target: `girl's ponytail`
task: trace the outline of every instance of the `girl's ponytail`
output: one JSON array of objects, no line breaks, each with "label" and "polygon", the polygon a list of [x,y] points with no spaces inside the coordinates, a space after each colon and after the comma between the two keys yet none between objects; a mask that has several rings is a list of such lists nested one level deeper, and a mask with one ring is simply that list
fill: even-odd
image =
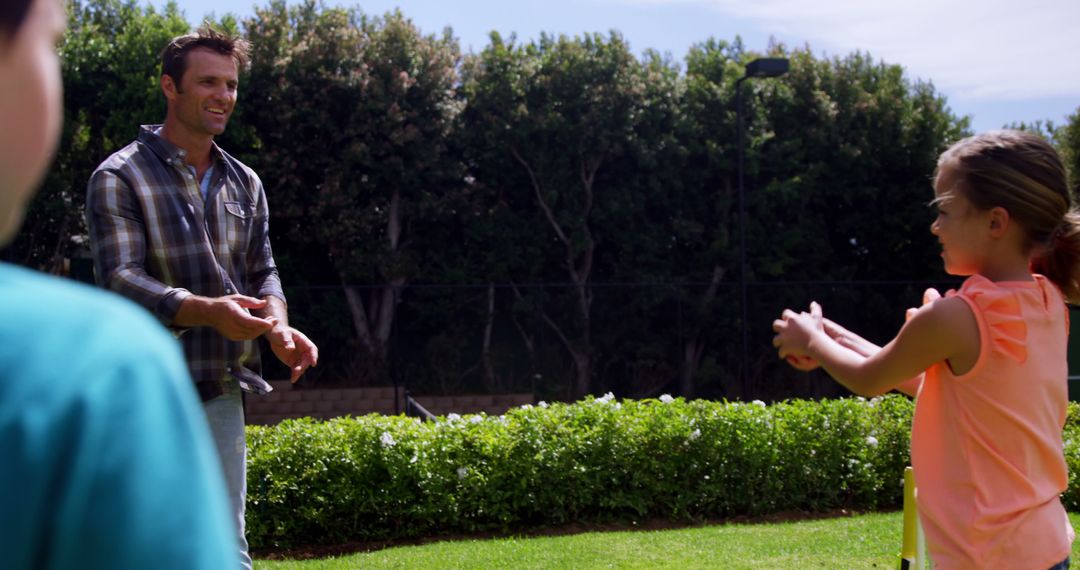
[{"label": "girl's ponytail", "polygon": [[1031,267],[1033,272],[1044,275],[1059,288],[1070,303],[1080,303],[1080,213],[1074,210],[1067,213],[1062,221],[1052,233],[1046,246],[1033,257]]}]

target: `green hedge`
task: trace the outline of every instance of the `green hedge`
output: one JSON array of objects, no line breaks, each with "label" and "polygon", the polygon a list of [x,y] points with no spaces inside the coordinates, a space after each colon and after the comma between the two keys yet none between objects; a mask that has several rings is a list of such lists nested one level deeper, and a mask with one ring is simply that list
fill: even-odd
[{"label": "green hedge", "polygon": [[[621,401],[606,397],[574,403],[517,408],[500,417],[451,415],[425,424],[413,418],[373,415],[327,421],[293,420],[271,427],[249,426],[248,536],[253,547],[279,547],[412,537],[437,533],[511,529],[577,521],[640,520],[651,516],[687,520],[801,510],[898,508],[901,502],[903,468],[908,464],[911,401],[893,394],[882,398],[784,402],[772,405],[674,399]],[[1071,405],[1065,448],[1071,469],[1067,506],[1079,506],[1075,479],[1080,460],[1080,408]]]}]

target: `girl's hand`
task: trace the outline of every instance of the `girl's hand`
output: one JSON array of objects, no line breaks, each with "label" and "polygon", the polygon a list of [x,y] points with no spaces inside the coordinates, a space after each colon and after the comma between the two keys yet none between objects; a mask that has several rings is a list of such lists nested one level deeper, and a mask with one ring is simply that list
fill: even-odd
[{"label": "girl's hand", "polygon": [[818,303],[812,302],[810,306],[810,312],[795,313],[789,309],[784,311],[781,318],[773,322],[773,330],[778,334],[774,337],[773,344],[778,350],[779,356],[786,359],[790,356],[795,356],[796,362],[805,365],[810,364],[803,358],[807,355],[812,338],[816,333],[825,332],[821,308]]},{"label": "girl's hand", "polygon": [[788,363],[791,366],[797,370],[804,372],[809,372],[820,367],[820,364],[813,358],[807,355],[798,355],[790,354],[784,358]]},{"label": "girl's hand", "polygon": [[881,347],[876,345],[854,333],[827,318],[823,318],[823,323],[826,334],[840,345],[855,352],[860,355],[865,357],[869,357],[881,350]]},{"label": "girl's hand", "polygon": [[[880,350],[880,347],[866,340],[833,321],[823,317],[822,322],[825,333],[833,340],[842,346],[851,350],[863,356],[868,357]],[[814,370],[820,367],[820,363],[808,355],[788,355],[785,360],[795,369],[806,372]]]},{"label": "girl's hand", "polygon": [[[923,307],[932,303],[943,296],[934,288],[929,288],[924,292],[923,301]],[[910,308],[906,310],[906,320],[910,320],[921,307],[917,308]]]}]

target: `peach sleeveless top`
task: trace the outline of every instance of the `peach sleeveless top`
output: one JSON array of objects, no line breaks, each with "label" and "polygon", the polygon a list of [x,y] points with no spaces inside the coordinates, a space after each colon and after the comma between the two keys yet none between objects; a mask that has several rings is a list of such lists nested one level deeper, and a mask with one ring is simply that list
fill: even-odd
[{"label": "peach sleeveless top", "polygon": [[1036,274],[1032,282],[992,282],[978,274],[966,280],[960,290],[947,293],[965,300],[978,321],[981,351],[972,370],[956,376],[945,361],[928,368],[918,391],[913,422],[911,455],[918,492],[917,501],[930,555],[937,569],[1046,569],[1068,557],[1074,535],[1059,497],[1068,485],[1062,438],[1067,402],[1067,361],[1068,312],[1059,289],[1045,278]]}]

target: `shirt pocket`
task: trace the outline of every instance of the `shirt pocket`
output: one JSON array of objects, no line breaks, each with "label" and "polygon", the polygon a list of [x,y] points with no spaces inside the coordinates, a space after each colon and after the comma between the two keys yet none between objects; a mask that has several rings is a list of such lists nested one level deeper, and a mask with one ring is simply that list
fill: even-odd
[{"label": "shirt pocket", "polygon": [[253,205],[246,202],[225,200],[223,204],[225,213],[223,217],[225,228],[225,236],[230,252],[242,255],[246,252],[250,244],[252,230],[255,214]]},{"label": "shirt pocket", "polygon": [[250,205],[235,201],[224,201],[224,206],[227,213],[241,220],[249,220],[253,215],[253,207]]}]

